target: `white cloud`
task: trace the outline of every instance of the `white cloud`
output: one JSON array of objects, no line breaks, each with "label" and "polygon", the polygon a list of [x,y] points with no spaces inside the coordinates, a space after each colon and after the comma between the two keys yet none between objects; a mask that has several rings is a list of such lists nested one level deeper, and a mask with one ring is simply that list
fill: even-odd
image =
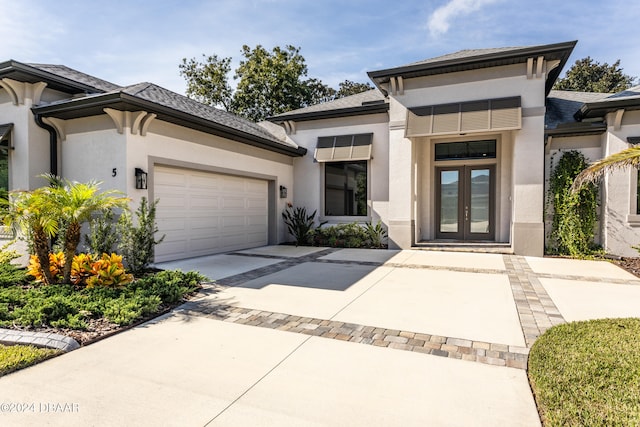
[{"label": "white cloud", "polygon": [[494,3],[497,0],[451,0],[434,11],[429,18],[427,26],[432,36],[437,36],[446,33],[449,29],[452,20],[458,16],[465,15],[478,10],[482,7],[488,4]]}]

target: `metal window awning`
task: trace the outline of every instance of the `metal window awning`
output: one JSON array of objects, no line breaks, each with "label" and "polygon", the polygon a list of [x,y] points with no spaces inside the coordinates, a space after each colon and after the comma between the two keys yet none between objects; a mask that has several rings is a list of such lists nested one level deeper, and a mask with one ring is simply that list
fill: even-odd
[{"label": "metal window awning", "polygon": [[406,137],[462,134],[478,132],[510,130],[520,129],[522,125],[521,121],[521,97],[516,97],[492,99],[408,108],[405,132]]},{"label": "metal window awning", "polygon": [[315,151],[314,158],[319,162],[343,161],[356,160],[367,160],[371,159],[372,143],[373,133],[365,134],[343,135],[335,136],[319,137]]}]

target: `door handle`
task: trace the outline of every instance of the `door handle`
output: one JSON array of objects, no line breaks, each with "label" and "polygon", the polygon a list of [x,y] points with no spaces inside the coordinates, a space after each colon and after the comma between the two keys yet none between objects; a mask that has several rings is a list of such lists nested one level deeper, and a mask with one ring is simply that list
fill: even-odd
[{"label": "door handle", "polygon": [[469,221],[469,207],[467,206],[465,206],[464,213],[464,217],[465,221]]}]

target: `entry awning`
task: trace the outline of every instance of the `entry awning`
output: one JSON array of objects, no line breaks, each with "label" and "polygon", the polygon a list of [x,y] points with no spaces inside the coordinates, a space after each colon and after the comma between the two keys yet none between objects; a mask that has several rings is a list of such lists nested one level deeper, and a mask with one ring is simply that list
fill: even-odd
[{"label": "entry awning", "polygon": [[406,137],[459,134],[492,131],[513,130],[521,128],[521,97],[514,97],[427,106],[408,108],[405,133]]},{"label": "entry awning", "polygon": [[373,133],[365,134],[343,135],[335,136],[319,137],[315,151],[315,159],[319,162],[358,160],[369,160],[371,156],[372,141]]}]

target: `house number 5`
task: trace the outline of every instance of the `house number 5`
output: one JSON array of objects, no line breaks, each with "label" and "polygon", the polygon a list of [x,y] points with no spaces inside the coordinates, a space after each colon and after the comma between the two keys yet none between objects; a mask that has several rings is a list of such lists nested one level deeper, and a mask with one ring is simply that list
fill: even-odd
[{"label": "house number 5", "polygon": [[112,177],[116,177],[117,173],[117,168],[113,168],[112,171]]}]

